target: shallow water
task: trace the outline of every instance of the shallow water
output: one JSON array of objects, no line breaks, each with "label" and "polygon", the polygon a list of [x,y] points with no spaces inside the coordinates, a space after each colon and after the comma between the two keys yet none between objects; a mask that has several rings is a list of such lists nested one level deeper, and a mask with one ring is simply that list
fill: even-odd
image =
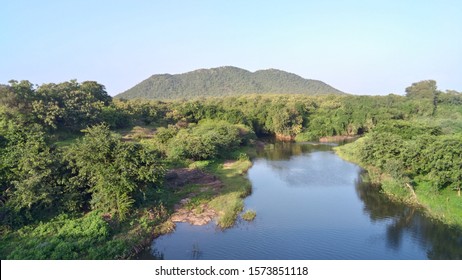
[{"label": "shallow water", "polygon": [[453,230],[437,221],[427,218],[420,210],[390,201],[376,189],[361,181],[362,168],[341,159],[332,151],[332,145],[277,143],[268,146],[259,152],[259,156],[248,173],[248,178],[252,183],[253,193],[245,199],[245,208],[256,210],[257,216],[253,222],[247,222],[239,219],[234,227],[223,231],[217,228],[213,222],[205,226],[194,226],[178,222],[175,232],[159,237],[153,241],[149,257],[165,259],[320,259],[324,260],[343,259],[462,259],[462,239],[460,232]]}]

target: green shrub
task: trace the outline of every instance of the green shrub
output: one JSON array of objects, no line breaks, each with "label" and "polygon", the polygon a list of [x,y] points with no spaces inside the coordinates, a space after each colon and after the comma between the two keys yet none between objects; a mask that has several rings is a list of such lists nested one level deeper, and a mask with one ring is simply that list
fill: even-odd
[{"label": "green shrub", "polygon": [[242,143],[240,136],[243,130],[239,127],[223,121],[205,120],[194,126],[190,126],[185,129],[181,129],[168,143],[168,156],[173,159],[187,159],[200,160],[211,159],[220,156],[224,156]]},{"label": "green shrub", "polygon": [[253,210],[248,210],[242,214],[242,218],[247,221],[251,221],[255,219],[256,217],[256,212]]}]

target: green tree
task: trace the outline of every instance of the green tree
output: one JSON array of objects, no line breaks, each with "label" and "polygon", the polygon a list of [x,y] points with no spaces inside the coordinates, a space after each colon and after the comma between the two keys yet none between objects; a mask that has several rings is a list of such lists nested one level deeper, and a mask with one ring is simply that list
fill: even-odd
[{"label": "green tree", "polygon": [[9,86],[2,86],[0,90],[0,104],[3,108],[4,116],[13,117],[25,124],[35,123],[40,124],[46,128],[55,129],[65,129],[73,131],[78,131],[87,126],[99,122],[102,109],[110,104],[112,99],[106,92],[104,86],[92,81],[86,81],[80,84],[75,80],[58,84],[44,84],[36,88],[28,81],[24,81],[18,82],[12,79]]},{"label": "green tree", "polygon": [[[247,131],[237,125],[233,125],[224,121],[204,120],[197,125],[188,127],[188,128],[179,130],[173,138],[168,143],[168,149],[167,153],[169,157],[177,159],[183,159],[185,158],[199,160],[204,159],[208,159],[224,155],[232,150],[244,141],[248,140],[245,135],[241,135],[241,133],[250,133],[250,130]],[[162,135],[168,135],[166,130],[162,130]]]},{"label": "green tree", "polygon": [[436,81],[432,80],[424,80],[426,81],[421,81],[413,84],[405,89],[407,97],[415,99],[428,100],[432,106],[431,113],[433,115],[435,115],[437,108],[438,102],[438,98],[441,93],[437,89]]},{"label": "green tree", "polygon": [[145,191],[149,187],[159,187],[164,173],[163,164],[159,162],[159,155],[137,143],[122,142],[119,137],[111,133],[107,125],[96,125],[85,130],[85,136],[67,150],[67,157],[73,172],[72,183],[79,185],[83,184],[86,190],[91,196],[90,204],[93,209],[98,209],[115,214],[119,219],[123,220],[132,208],[135,201],[136,193]]},{"label": "green tree", "polygon": [[436,189],[443,189],[448,187],[458,189],[461,187],[462,177],[462,136],[460,135],[451,135],[439,137],[437,140],[427,146],[424,152],[426,156],[421,164],[423,165],[423,172],[427,174],[428,179],[433,183]]},{"label": "green tree", "polygon": [[0,125],[0,169],[1,213],[0,218],[5,225],[14,226],[23,223],[24,219],[37,218],[45,211],[49,213],[55,213],[63,208],[66,170],[61,153],[48,143],[47,136],[40,126],[36,124],[25,127],[16,123],[12,120],[1,120]]},{"label": "green tree", "polygon": [[111,98],[106,92],[104,86],[101,85],[95,82],[83,82],[81,85],[74,80],[71,81],[55,85],[57,91],[59,92],[62,99],[62,105],[66,113],[63,117],[62,122],[62,126],[67,129],[74,131],[78,131],[85,127],[100,122],[100,115],[103,107],[109,105]]}]

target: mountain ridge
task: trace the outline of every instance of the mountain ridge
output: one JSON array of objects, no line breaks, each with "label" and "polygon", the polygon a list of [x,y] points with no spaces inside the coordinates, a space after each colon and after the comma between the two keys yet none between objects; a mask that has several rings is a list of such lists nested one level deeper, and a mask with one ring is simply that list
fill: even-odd
[{"label": "mountain ridge", "polygon": [[292,73],[277,69],[272,68],[253,72],[233,66],[223,66],[209,69],[203,68],[179,74],[155,74],[144,80],[133,87],[115,96],[116,98],[133,99],[137,98],[154,99],[175,99],[214,96],[227,96],[232,95],[255,94],[273,93],[284,94],[304,94],[309,95],[332,94],[345,94],[345,93],[319,80],[307,79]]}]

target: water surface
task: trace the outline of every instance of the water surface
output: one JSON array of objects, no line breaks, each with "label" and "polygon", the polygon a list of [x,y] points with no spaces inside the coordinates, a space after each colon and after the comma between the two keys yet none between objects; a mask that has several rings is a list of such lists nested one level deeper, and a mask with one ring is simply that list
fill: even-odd
[{"label": "water surface", "polygon": [[247,222],[239,219],[234,227],[223,231],[217,228],[213,222],[205,226],[194,226],[178,222],[175,232],[158,238],[153,241],[150,254],[156,258],[175,259],[317,259],[325,260],[350,259],[462,259],[462,238],[459,233],[438,222],[426,217],[420,210],[390,201],[375,188],[361,181],[362,169],[356,165],[340,159],[332,150],[332,145],[295,144],[291,143],[276,143],[263,148],[248,173],[248,177],[252,184],[253,192],[245,201],[245,208],[256,210],[257,216],[253,222]]}]

